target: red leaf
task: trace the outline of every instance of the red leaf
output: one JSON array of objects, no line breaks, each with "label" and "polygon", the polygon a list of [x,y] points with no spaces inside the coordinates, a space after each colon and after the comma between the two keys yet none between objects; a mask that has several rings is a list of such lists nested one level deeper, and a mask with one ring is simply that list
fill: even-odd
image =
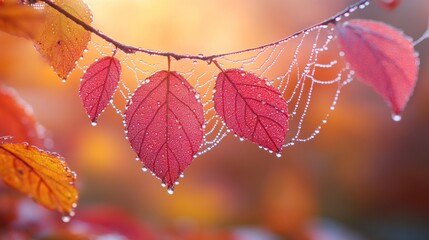
[{"label": "red leaf", "polygon": [[163,183],[167,185],[171,194],[174,184],[181,174],[192,161],[194,156],[202,144],[203,136],[203,128],[204,118],[202,105],[198,99],[195,91],[189,83],[182,76],[175,72],[165,71],[159,71],[148,78],[149,83],[142,85],[138,88],[128,104],[125,114],[126,133],[131,145],[145,165],[148,168],[161,179]]},{"label": "red leaf", "polygon": [[394,114],[398,117],[394,118],[400,120],[399,115],[402,112],[412,93],[416,83],[418,71],[418,59],[413,47],[411,40],[399,31],[383,23],[366,20],[352,20],[336,27],[340,46],[344,53],[346,59],[350,64],[351,68],[356,72],[357,77],[371,86],[390,103]]},{"label": "red leaf", "polygon": [[0,138],[3,136],[11,136],[13,142],[27,142],[33,145],[39,146],[43,146],[44,128],[38,123],[34,117],[32,109],[25,101],[21,99],[13,89],[6,87],[0,86]]},{"label": "red leaf", "polygon": [[398,5],[399,5],[401,1],[399,0],[380,0],[378,1],[381,6],[389,10],[391,10],[396,9]]},{"label": "red leaf", "polygon": [[[82,235],[89,236],[98,236],[102,239],[102,236],[113,235],[118,236],[118,239],[155,239],[155,234],[148,228],[132,215],[120,209],[113,207],[96,205],[98,206],[92,206],[82,209],[77,212],[76,217],[68,226],[72,232],[77,232],[77,229]],[[76,223],[81,228],[77,228]]]},{"label": "red leaf", "polygon": [[89,117],[93,123],[96,123],[97,119],[112,98],[115,91],[118,85],[120,78],[121,66],[119,60],[113,57],[103,57],[94,63],[88,68],[83,77],[80,88],[79,93],[84,106]]},{"label": "red leaf", "polygon": [[215,108],[217,112],[223,119],[228,127],[232,129],[236,134],[271,150],[275,152],[280,153],[283,147],[288,126],[287,104],[281,93],[274,87],[267,85],[265,81],[250,73],[237,69],[229,69],[220,73],[217,78],[216,82],[214,98]]}]

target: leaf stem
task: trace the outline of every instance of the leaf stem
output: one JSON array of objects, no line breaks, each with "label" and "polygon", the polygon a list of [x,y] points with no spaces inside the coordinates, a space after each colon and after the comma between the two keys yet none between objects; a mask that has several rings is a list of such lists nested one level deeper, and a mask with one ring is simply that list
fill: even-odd
[{"label": "leaf stem", "polygon": [[39,0],[45,3],[71,20],[82,27],[86,30],[98,36],[104,40],[112,44],[117,48],[128,54],[133,54],[137,52],[145,53],[151,55],[164,56],[173,58],[177,60],[183,59],[187,59],[200,60],[210,62],[214,59],[220,57],[242,53],[255,50],[261,49],[279,44],[291,38],[302,34],[314,28],[326,25],[332,24],[336,24],[342,16],[355,10],[360,6],[369,4],[370,0],[360,0],[344,9],[344,10],[325,20],[309,27],[305,28],[286,37],[277,41],[256,47],[237,51],[219,54],[209,55],[206,56],[201,54],[197,55],[181,54],[170,52],[159,51],[147,49],[139,47],[131,46],[124,44],[118,41],[103,33],[99,30],[95,28],[84,22],[56,4],[51,0]]}]

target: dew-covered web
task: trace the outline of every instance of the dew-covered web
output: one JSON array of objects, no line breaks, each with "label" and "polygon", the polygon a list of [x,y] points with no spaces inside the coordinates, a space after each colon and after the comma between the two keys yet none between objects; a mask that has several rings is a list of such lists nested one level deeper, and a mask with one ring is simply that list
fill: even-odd
[{"label": "dew-covered web", "polygon": [[[204,126],[204,141],[198,153],[200,155],[210,150],[221,142],[230,132],[226,125],[216,113],[214,107],[213,96],[216,79],[221,70],[212,62],[216,61],[222,69],[237,68],[254,74],[263,79],[270,85],[277,87],[287,101],[289,117],[289,126],[284,147],[291,146],[299,142],[305,142],[314,138],[328,121],[330,114],[335,108],[343,87],[352,81],[354,73],[342,57],[343,53],[337,47],[336,36],[333,22],[314,27],[298,33],[275,44],[270,44],[262,47],[219,56],[208,60],[202,55],[195,59],[184,58],[171,61],[171,71],[176,71],[186,78],[196,90],[196,98],[200,99],[203,106],[206,122]],[[158,71],[168,70],[168,58],[164,56],[150,55],[140,52],[129,54],[117,50],[115,57],[121,61],[122,67],[121,81],[113,99],[110,104],[121,117],[123,118],[126,104],[137,87],[147,83],[147,78]],[[101,56],[111,56],[115,49],[113,45],[108,44],[102,39],[96,38],[91,41],[88,51],[96,51]],[[84,71],[94,60],[85,56],[79,63],[79,67]],[[337,17],[337,21],[359,8],[364,8],[368,2],[352,8]]]},{"label": "dew-covered web", "polygon": [[263,79],[270,85],[277,87],[284,97],[288,105],[289,121],[289,127],[284,147],[293,145],[297,142],[305,142],[315,137],[320,131],[323,125],[327,123],[330,113],[335,107],[342,88],[352,80],[354,74],[344,62],[336,46],[336,36],[330,25],[323,25],[311,29],[303,33],[272,46],[236,55],[222,57],[218,60],[227,68],[239,68],[253,73]]}]

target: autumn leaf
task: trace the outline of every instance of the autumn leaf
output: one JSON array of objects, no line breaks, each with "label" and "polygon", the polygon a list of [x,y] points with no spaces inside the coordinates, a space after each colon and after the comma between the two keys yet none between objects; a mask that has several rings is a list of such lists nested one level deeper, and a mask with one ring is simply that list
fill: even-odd
[{"label": "autumn leaf", "polygon": [[149,83],[141,85],[130,100],[125,115],[126,133],[132,147],[137,153],[139,157],[143,162],[145,167],[147,167],[167,185],[171,194],[175,183],[183,171],[189,166],[202,143],[203,137],[203,125],[204,121],[203,108],[194,89],[182,76],[175,72],[167,71],[159,71],[148,78]]},{"label": "autumn leaf", "polygon": [[[140,222],[136,217],[121,209],[106,205],[98,204],[78,210],[75,221],[85,227],[80,229],[80,233],[85,233],[85,236],[96,236],[99,238],[110,235],[120,236],[119,239],[142,239],[146,240],[157,239],[155,233],[149,228]],[[70,229],[76,231],[73,225],[69,225]]]},{"label": "autumn leaf", "polygon": [[43,10],[33,8],[29,6],[22,4],[17,1],[6,1],[4,2],[0,2],[0,30],[15,36],[22,37],[29,39],[32,39],[38,36],[42,28],[43,23],[45,19],[45,15]]},{"label": "autumn leaf", "polygon": [[97,119],[112,98],[115,91],[118,85],[120,78],[121,66],[119,60],[113,57],[103,57],[91,65],[86,71],[82,79],[79,92],[82,101],[88,115],[92,122],[96,123]]},{"label": "autumn leaf", "polygon": [[43,142],[43,127],[39,124],[37,122],[34,117],[30,106],[16,94],[14,90],[9,88],[0,86],[0,136],[10,136],[14,142],[27,142],[33,145],[41,146]]},{"label": "autumn leaf", "polygon": [[391,10],[396,9],[399,5],[401,1],[399,0],[378,0],[378,3],[383,7],[389,10]]},{"label": "autumn leaf", "polygon": [[418,70],[418,57],[414,50],[412,41],[400,31],[383,23],[367,20],[353,20],[337,25],[336,30],[338,37],[340,46],[347,60],[359,79],[371,86],[382,96],[388,101],[392,108],[394,116],[394,120],[400,120],[399,116],[407,103],[414,89],[417,80]]},{"label": "autumn leaf", "polygon": [[228,127],[233,130],[236,134],[273,151],[280,154],[284,143],[288,126],[288,122],[287,103],[279,91],[275,88],[253,74],[237,69],[229,69],[220,73],[217,78],[215,89],[214,100],[216,112],[222,117]]},{"label": "autumn leaf", "polygon": [[78,197],[78,192],[74,185],[76,178],[75,173],[69,169],[60,156],[47,152],[41,150],[31,145],[21,143],[17,144],[11,143],[0,143],[0,177],[10,186],[22,192],[27,194],[37,202],[49,209],[56,210],[64,214],[72,214],[74,208]]},{"label": "autumn leaf", "polygon": [[[82,55],[87,46],[90,39],[90,33],[83,28],[68,18],[51,7],[45,6],[46,10],[46,20],[43,25],[41,34],[36,38],[34,40],[35,46],[40,53],[49,63],[60,77],[65,79],[76,66],[76,62]],[[88,24],[92,23],[92,15],[86,4],[81,0],[75,0],[71,1],[65,0],[56,0],[54,3],[82,21]]]}]

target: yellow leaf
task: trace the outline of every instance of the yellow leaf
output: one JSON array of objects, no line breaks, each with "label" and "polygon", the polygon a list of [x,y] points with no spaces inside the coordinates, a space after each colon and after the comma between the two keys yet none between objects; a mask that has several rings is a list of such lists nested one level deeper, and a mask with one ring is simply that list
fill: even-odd
[{"label": "yellow leaf", "polygon": [[24,193],[26,193],[37,202],[50,209],[59,211],[64,214],[72,214],[74,208],[78,198],[78,192],[74,185],[76,178],[75,173],[69,169],[60,156],[47,152],[41,150],[33,146],[23,143],[16,144],[12,143],[0,143],[0,176],[7,184]]},{"label": "yellow leaf", "polygon": [[29,6],[21,4],[15,1],[0,1],[0,30],[15,36],[32,39],[40,34],[41,28],[43,24],[44,16],[44,11],[39,9],[35,9]]},{"label": "yellow leaf", "polygon": [[[67,78],[68,74],[75,68],[76,62],[82,55],[87,46],[90,39],[90,32],[86,31],[85,29],[54,9],[45,5],[46,19],[40,36],[34,39],[35,46],[40,53],[54,69],[59,76],[64,79]],[[81,0],[56,0],[55,4],[59,6],[80,20],[88,24],[92,23],[92,15],[86,4]]]}]

